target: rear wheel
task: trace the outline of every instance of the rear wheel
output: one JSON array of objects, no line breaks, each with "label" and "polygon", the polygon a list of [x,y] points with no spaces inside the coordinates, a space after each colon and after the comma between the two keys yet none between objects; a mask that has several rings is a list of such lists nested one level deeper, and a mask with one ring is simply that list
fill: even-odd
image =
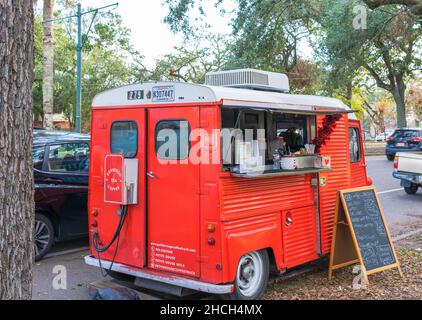
[{"label": "rear wheel", "polygon": [[261,298],[265,291],[269,277],[269,258],[266,250],[262,250],[260,251],[255,251],[242,256],[239,262],[236,274],[236,280],[234,286],[234,292],[224,297],[233,300],[256,300]]},{"label": "rear wheel", "polygon": [[406,187],[404,188],[406,193],[410,195],[413,195],[417,193],[419,186],[417,184],[413,184],[409,187]]},{"label": "rear wheel", "polygon": [[54,243],[54,230],[53,225],[49,218],[42,214],[36,214],[35,217],[34,242],[35,261],[39,261],[49,252],[52,247]]}]

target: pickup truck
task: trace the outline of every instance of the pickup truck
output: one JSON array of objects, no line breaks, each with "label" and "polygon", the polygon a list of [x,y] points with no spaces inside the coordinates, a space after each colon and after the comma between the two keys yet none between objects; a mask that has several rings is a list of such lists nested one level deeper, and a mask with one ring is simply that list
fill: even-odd
[{"label": "pickup truck", "polygon": [[407,194],[416,194],[419,187],[422,187],[422,153],[397,153],[395,157],[394,164],[394,171],[393,176],[396,178],[401,180],[401,185],[404,189]]}]

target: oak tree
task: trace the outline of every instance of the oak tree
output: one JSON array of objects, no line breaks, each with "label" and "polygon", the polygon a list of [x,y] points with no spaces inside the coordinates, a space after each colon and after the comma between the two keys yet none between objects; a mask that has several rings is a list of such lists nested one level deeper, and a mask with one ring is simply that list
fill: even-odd
[{"label": "oak tree", "polygon": [[32,283],[34,213],[33,183],[32,140],[33,115],[32,110],[33,54],[33,0],[18,0],[8,1],[0,0],[0,7],[0,299],[30,299]]}]

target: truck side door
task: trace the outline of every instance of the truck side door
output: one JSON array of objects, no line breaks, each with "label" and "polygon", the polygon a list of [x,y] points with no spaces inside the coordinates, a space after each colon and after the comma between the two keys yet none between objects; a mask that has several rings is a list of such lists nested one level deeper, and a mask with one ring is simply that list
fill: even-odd
[{"label": "truck side door", "polygon": [[366,164],[364,154],[364,150],[362,138],[362,132],[360,122],[353,120],[349,120],[349,149],[350,171],[350,183],[351,187],[359,187],[367,185]]},{"label": "truck side door", "polygon": [[148,183],[148,266],[153,269],[195,277],[200,277],[200,264],[199,260],[200,236],[199,178],[200,166],[196,164],[191,163],[190,158],[191,146],[190,135],[193,130],[199,127],[199,107],[184,107],[176,108],[157,108],[148,110]]}]

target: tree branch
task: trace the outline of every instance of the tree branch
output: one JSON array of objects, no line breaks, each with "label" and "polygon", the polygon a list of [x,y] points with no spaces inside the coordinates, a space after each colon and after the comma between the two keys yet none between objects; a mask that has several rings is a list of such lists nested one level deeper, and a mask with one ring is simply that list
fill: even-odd
[{"label": "tree branch", "polygon": [[402,5],[406,6],[410,9],[412,13],[418,16],[422,16],[422,1],[420,0],[364,0],[364,1],[369,8],[373,10],[386,5]]},{"label": "tree branch", "polygon": [[372,67],[367,64],[365,64],[364,67],[371,75],[376,81],[378,86],[379,87],[386,90],[391,92],[394,88],[392,84],[391,83],[389,84],[385,83]]}]

